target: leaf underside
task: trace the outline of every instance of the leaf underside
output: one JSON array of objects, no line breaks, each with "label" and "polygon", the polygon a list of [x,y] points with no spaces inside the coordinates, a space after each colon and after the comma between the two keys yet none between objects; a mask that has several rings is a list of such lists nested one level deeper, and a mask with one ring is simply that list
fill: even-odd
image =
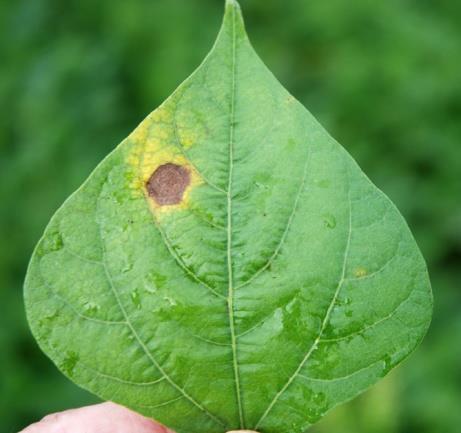
[{"label": "leaf underside", "polygon": [[432,310],[431,290],[425,263],[403,218],[389,200],[367,178],[343,148],[329,136],[308,111],[281,86],[257,56],[247,39],[238,3],[228,0],[223,25],[214,47],[201,65],[160,108],[149,115],[95,170],[81,188],[68,199],[51,220],[32,257],[24,289],[29,324],[41,347],[69,378],[104,399],[116,401],[183,433],[218,433],[245,427],[268,433],[301,432],[321,418],[328,410],[367,389],[412,352],[427,330]]}]

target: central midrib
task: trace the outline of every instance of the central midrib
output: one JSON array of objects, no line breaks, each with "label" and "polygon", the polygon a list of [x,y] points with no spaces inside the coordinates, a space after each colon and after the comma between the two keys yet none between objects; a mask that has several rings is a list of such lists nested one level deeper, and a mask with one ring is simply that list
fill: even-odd
[{"label": "central midrib", "polygon": [[229,172],[227,194],[227,261],[228,283],[228,298],[227,298],[229,322],[231,338],[232,356],[236,396],[238,408],[240,428],[245,429],[245,423],[241,399],[239,368],[237,356],[237,343],[235,330],[234,311],[233,263],[232,256],[232,193],[233,171],[233,158],[235,115],[236,83],[236,40],[235,17],[235,7],[232,7],[232,69],[230,107],[229,126]]}]

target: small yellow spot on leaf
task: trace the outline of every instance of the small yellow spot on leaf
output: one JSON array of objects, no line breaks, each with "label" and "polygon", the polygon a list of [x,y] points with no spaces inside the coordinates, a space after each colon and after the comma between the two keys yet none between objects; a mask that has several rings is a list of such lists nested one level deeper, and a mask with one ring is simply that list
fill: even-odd
[{"label": "small yellow spot on leaf", "polygon": [[355,277],[359,278],[362,277],[366,276],[368,273],[366,269],[362,267],[358,267],[354,272]]}]

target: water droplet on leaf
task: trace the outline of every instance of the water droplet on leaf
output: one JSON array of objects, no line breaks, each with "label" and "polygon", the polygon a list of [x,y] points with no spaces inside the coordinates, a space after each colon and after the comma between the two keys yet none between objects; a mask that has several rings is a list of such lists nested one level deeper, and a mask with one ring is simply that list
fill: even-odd
[{"label": "water droplet on leaf", "polygon": [[67,352],[67,353],[60,366],[64,373],[68,375],[68,376],[72,376],[76,365],[79,360],[79,356],[76,352],[72,351]]},{"label": "water droplet on leaf", "polygon": [[320,392],[315,394],[314,393],[313,400],[314,402],[319,405],[325,402],[326,397],[324,393]]},{"label": "water droplet on leaf", "polygon": [[58,315],[58,310],[54,308],[50,308],[52,309],[47,310],[44,314],[40,319],[39,322],[39,326],[49,326],[49,322],[54,320]]},{"label": "water droplet on leaf", "polygon": [[42,247],[45,252],[57,251],[63,248],[64,245],[62,237],[59,231],[56,231],[49,236],[45,238],[44,238]]},{"label": "water droplet on leaf", "polygon": [[331,181],[327,179],[323,179],[321,180],[317,180],[313,182],[319,187],[322,188],[328,188],[330,186],[331,182]]},{"label": "water droplet on leaf", "polygon": [[89,301],[85,303],[83,307],[85,311],[86,312],[90,314],[95,314],[100,310],[100,306],[97,304]]},{"label": "water droplet on leaf", "polygon": [[176,306],[177,304],[177,303],[173,298],[166,296],[165,295],[164,300],[168,302],[170,306]]},{"label": "water droplet on leaf", "polygon": [[330,229],[334,229],[336,227],[337,221],[336,223],[336,218],[331,214],[324,214],[323,217],[324,226]]},{"label": "water droplet on leaf", "polygon": [[136,308],[139,309],[141,308],[141,304],[140,297],[139,293],[137,289],[135,289],[135,290],[131,292],[131,299]]},{"label": "water droplet on leaf", "polygon": [[309,408],[307,411],[307,415],[310,423],[315,423],[321,416],[320,412],[316,409],[312,408]]}]

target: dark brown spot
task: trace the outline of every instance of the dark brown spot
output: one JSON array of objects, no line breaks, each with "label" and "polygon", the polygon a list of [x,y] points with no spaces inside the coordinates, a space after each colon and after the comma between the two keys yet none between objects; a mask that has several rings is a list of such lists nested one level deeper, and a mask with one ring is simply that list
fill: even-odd
[{"label": "dark brown spot", "polygon": [[158,167],[153,173],[145,185],[149,196],[154,199],[158,205],[174,205],[180,203],[186,189],[190,183],[190,171],[185,167],[171,163],[167,163]]}]

